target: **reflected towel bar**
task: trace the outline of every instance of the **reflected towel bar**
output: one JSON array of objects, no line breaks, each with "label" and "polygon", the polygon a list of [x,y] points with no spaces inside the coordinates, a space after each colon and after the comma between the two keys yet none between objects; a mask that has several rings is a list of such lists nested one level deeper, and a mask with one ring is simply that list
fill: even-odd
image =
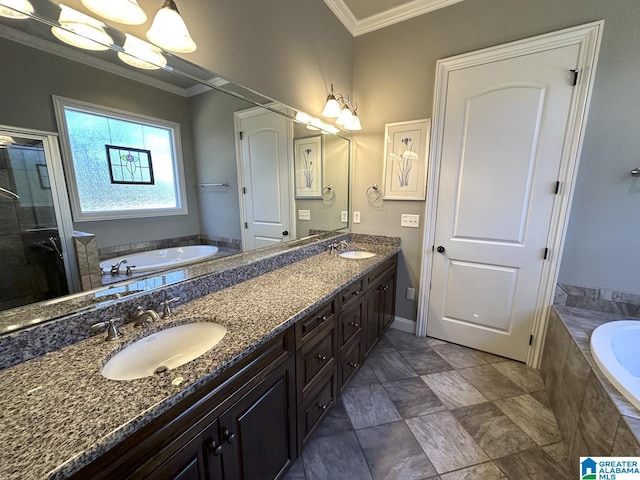
[{"label": "reflected towel bar", "polygon": [[216,186],[221,186],[228,187],[229,185],[229,183],[225,183],[202,183],[198,185],[202,188]]}]

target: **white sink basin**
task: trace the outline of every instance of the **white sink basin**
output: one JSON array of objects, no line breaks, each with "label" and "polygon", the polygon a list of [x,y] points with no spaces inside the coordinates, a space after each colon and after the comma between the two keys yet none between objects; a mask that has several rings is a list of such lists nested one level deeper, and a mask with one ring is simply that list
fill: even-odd
[{"label": "white sink basin", "polygon": [[372,252],[362,251],[347,251],[340,254],[340,257],[344,258],[353,259],[360,259],[369,258],[375,256],[376,254]]},{"label": "white sink basin", "polygon": [[130,380],[142,378],[176,368],[202,355],[219,343],[228,331],[223,325],[211,322],[195,322],[169,328],[145,337],[130,345],[110,359],[104,366],[101,372],[104,377],[114,380]]}]

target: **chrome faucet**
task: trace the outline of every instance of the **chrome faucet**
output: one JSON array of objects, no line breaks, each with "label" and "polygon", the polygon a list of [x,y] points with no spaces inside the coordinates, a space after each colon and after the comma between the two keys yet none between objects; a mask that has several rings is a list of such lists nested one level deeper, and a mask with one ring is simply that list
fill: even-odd
[{"label": "chrome faucet", "polygon": [[105,339],[107,341],[111,341],[116,339],[122,336],[122,335],[118,330],[117,326],[120,321],[120,318],[113,318],[107,321],[97,323],[91,326],[91,331],[97,331],[102,329],[106,327],[107,335]]},{"label": "chrome faucet", "polygon": [[113,276],[118,276],[120,273],[120,265],[128,263],[126,259],[121,259],[117,264],[111,265],[110,274]]},{"label": "chrome faucet", "polygon": [[349,243],[345,240],[341,240],[338,246],[338,250],[341,251],[345,251],[348,249],[349,245]]},{"label": "chrome faucet", "polygon": [[145,311],[141,306],[138,306],[136,312],[134,316],[135,324],[134,322],[134,327],[143,327],[149,324],[148,323],[160,320],[160,315],[155,311],[150,309]]}]

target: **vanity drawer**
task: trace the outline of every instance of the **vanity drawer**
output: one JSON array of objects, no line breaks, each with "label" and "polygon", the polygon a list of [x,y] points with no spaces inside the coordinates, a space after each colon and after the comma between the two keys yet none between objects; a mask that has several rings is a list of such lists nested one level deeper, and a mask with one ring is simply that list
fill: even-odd
[{"label": "vanity drawer", "polygon": [[298,409],[298,440],[299,452],[302,452],[302,446],[306,441],[311,433],[333,404],[336,397],[336,383],[335,375],[331,375],[319,388],[315,390],[303,404]]},{"label": "vanity drawer", "polygon": [[362,329],[362,322],[364,310],[364,301],[362,301],[352,304],[340,314],[338,321],[338,326],[339,330],[338,339],[341,350],[355,337],[359,334]]},{"label": "vanity drawer", "polygon": [[386,273],[389,269],[395,269],[396,255],[394,257],[388,260],[365,275],[365,288],[368,288]]},{"label": "vanity drawer", "polygon": [[335,321],[331,327],[322,330],[326,332],[322,335],[318,335],[306,344],[296,352],[297,374],[297,381],[298,403],[301,403],[312,389],[325,378],[330,375],[335,371],[336,358],[337,350],[336,346],[337,342],[335,325]]},{"label": "vanity drawer", "polygon": [[338,368],[338,373],[339,391],[342,391],[343,389],[353,377],[358,370],[362,361],[361,342],[359,338],[358,341],[351,346],[346,353],[341,356]]},{"label": "vanity drawer", "polygon": [[359,298],[361,298],[363,291],[363,278],[357,280],[345,288],[340,292],[341,308],[343,308],[347,305]]},{"label": "vanity drawer", "polygon": [[333,322],[337,311],[337,298],[334,298],[324,304],[302,319],[295,323],[296,345],[299,347],[314,337],[314,334],[319,332],[320,328],[325,324]]}]

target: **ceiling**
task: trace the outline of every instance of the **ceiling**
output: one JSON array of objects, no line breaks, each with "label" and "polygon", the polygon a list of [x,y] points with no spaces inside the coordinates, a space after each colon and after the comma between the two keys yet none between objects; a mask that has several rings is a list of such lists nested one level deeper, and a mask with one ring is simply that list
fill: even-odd
[{"label": "ceiling", "polygon": [[357,36],[436,10],[463,1],[461,0],[324,0],[331,10],[353,36]]}]

